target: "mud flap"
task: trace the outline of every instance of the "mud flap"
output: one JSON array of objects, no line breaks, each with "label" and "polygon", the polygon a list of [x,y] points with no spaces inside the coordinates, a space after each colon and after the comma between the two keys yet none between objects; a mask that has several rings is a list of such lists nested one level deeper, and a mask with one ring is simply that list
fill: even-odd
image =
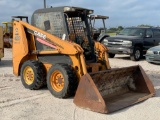
[{"label": "mud flap", "polygon": [[92,73],[88,74],[88,73],[83,76],[82,77],[79,83],[74,100],[74,103],[78,106],[82,108],[102,113],[110,113],[129,106],[147,99],[153,96],[155,93],[154,87],[152,83],[149,79],[144,71],[141,66],[133,66],[129,67],[114,69]]}]

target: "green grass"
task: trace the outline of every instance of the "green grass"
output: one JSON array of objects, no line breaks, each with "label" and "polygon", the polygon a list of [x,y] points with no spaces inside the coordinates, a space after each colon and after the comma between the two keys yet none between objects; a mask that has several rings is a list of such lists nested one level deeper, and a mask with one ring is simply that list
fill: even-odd
[{"label": "green grass", "polygon": [[117,34],[115,33],[106,33],[111,36],[115,36]]}]

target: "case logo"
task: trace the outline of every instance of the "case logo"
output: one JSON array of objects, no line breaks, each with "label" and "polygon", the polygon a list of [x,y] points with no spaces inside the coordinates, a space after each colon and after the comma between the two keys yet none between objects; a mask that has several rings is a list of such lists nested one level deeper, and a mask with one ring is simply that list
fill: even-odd
[{"label": "case logo", "polygon": [[34,35],[39,36],[41,38],[46,39],[46,35],[43,34],[37,31],[34,31]]}]

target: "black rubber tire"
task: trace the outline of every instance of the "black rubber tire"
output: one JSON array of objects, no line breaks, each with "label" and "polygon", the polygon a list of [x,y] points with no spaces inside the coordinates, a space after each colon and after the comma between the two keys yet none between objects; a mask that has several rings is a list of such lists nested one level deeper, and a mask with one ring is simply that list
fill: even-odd
[{"label": "black rubber tire", "polygon": [[[25,88],[33,90],[37,90],[41,88],[44,84],[46,81],[46,72],[44,66],[41,62],[33,60],[29,60],[25,62],[24,62],[21,68],[20,75],[21,75],[21,79],[22,83]],[[27,66],[31,67],[34,73],[34,79],[32,84],[27,84],[24,79],[23,72],[24,70]]]},{"label": "black rubber tire", "polygon": [[133,54],[130,55],[130,59],[134,61],[139,61],[141,59],[142,55],[142,51],[140,47],[135,47],[133,51]]},{"label": "black rubber tire", "polygon": [[[77,76],[76,78],[76,73],[75,73],[73,68],[70,66],[66,64],[55,64],[57,65],[53,65],[49,70],[47,76],[47,86],[52,95],[58,98],[66,98],[74,95],[78,85]],[[62,90],[58,92],[52,88],[52,86],[50,82],[50,80],[51,76],[54,71],[58,71],[63,75],[64,79],[64,86]]]},{"label": "black rubber tire", "polygon": [[115,56],[116,55],[112,53],[108,53],[108,57],[110,58],[114,58]]}]

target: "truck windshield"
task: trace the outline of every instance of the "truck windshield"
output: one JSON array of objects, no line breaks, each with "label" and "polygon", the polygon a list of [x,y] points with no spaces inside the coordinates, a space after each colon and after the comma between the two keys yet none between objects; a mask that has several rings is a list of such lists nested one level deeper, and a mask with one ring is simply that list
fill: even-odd
[{"label": "truck windshield", "polygon": [[145,32],[145,29],[139,28],[124,28],[118,35],[132,36],[136,36],[143,37]]}]

